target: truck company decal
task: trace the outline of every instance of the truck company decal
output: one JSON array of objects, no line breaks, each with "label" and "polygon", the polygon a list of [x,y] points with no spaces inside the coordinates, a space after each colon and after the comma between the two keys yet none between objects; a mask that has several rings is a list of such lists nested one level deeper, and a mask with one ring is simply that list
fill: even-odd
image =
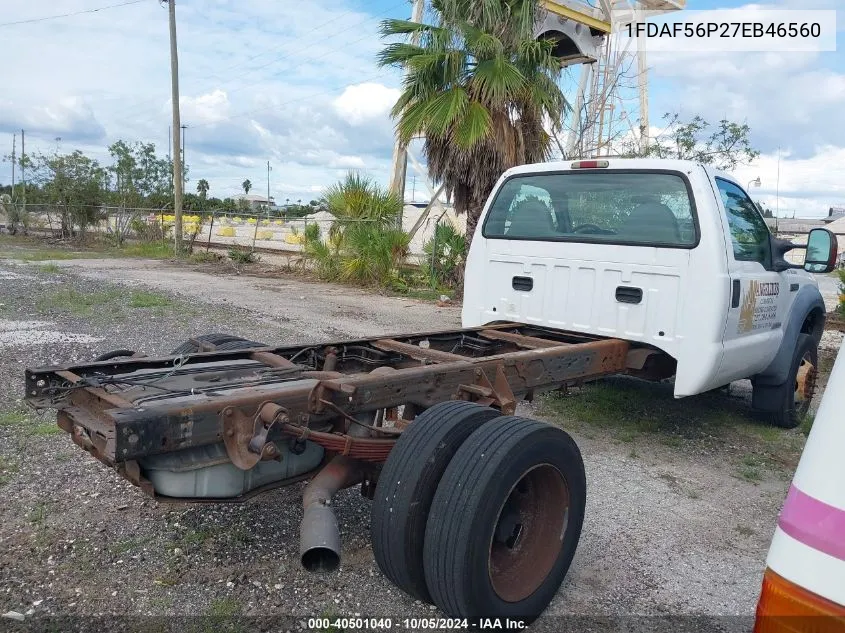
[{"label": "truck company decal", "polygon": [[756,280],[751,280],[742,300],[737,332],[741,334],[764,329],[771,329],[777,318],[777,298],[780,292],[780,282],[760,282]]}]

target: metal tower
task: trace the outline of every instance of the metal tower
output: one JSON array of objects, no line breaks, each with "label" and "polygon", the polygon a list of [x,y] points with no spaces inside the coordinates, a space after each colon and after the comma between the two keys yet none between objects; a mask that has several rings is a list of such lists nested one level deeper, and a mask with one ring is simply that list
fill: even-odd
[{"label": "metal tower", "polygon": [[[684,9],[687,0],[544,0],[540,0],[547,13],[536,32],[537,37],[549,37],[558,41],[558,52],[565,66],[581,65],[580,78],[571,116],[565,122],[566,138],[560,145],[564,157],[610,154],[615,140],[624,135],[633,136],[644,151],[648,143],[649,121],[647,60],[645,42],[641,37],[633,40],[619,36],[618,27],[627,23],[645,21],[652,16]],[[638,96],[638,116],[632,116],[626,105],[622,89],[625,80],[636,82],[633,88]],[[625,131],[622,127],[629,127],[630,135]]]}]

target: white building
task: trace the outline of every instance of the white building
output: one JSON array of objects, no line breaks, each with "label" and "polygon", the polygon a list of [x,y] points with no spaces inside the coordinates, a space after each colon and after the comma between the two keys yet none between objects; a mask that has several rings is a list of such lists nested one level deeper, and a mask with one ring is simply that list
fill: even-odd
[{"label": "white building", "polygon": [[[268,197],[254,194],[239,194],[231,197],[231,198],[240,204],[240,201],[246,201],[252,211],[259,211],[267,208],[268,204]],[[275,201],[272,195],[269,199],[269,207],[275,207]]]}]

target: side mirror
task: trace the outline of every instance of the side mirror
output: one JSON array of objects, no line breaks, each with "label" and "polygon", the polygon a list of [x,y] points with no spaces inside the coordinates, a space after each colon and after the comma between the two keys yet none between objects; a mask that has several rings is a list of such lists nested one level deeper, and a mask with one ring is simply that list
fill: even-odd
[{"label": "side mirror", "polygon": [[807,272],[816,273],[827,273],[833,271],[836,266],[838,254],[838,245],[836,236],[829,229],[819,228],[815,228],[810,231],[808,237],[804,267]]}]

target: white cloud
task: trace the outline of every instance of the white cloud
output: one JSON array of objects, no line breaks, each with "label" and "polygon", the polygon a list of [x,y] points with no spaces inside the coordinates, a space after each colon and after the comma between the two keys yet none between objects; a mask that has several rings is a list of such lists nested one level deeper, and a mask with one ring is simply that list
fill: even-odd
[{"label": "white cloud", "polygon": [[817,149],[813,156],[808,158],[795,158],[786,153],[781,153],[779,169],[777,152],[763,155],[751,166],[743,166],[736,169],[733,175],[744,186],[759,176],[761,180],[761,188],[750,188],[748,193],[754,198],[773,210],[779,209],[781,215],[801,217],[827,217],[830,206],[845,206],[845,148],[825,146]]},{"label": "white cloud", "polygon": [[379,118],[385,117],[396,102],[400,94],[398,89],[390,88],[379,83],[372,83],[369,82],[347,86],[343,93],[333,101],[333,105],[339,116],[352,125],[356,125]]},{"label": "white cloud", "polygon": [[227,119],[231,112],[231,106],[227,94],[222,90],[216,89],[211,92],[196,97],[180,96],[180,114],[184,120],[197,124],[205,124],[216,123]]}]

